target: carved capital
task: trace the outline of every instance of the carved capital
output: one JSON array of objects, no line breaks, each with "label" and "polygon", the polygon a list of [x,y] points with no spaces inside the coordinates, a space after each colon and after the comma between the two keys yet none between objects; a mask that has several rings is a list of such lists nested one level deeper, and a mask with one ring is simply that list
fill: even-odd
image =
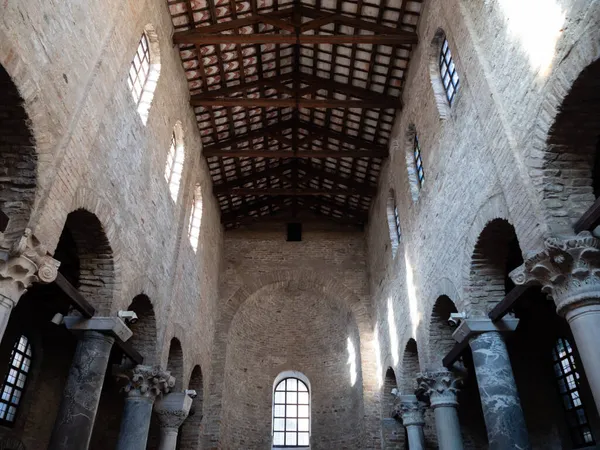
[{"label": "carved capital", "polygon": [[161,428],[168,428],[177,430],[188,416],[192,403],[192,399],[185,393],[171,393],[164,396],[155,404],[154,409],[160,422]]},{"label": "carved capital", "polygon": [[121,390],[129,397],[143,397],[148,398],[154,401],[155,398],[164,394],[168,394],[175,384],[175,378],[167,371],[163,370],[158,366],[138,365],[132,368],[123,370],[117,373],[117,378],[121,380],[125,383]]},{"label": "carved capital", "polygon": [[529,256],[521,266],[511,272],[510,277],[516,285],[541,284],[543,292],[556,303],[558,314],[565,314],[568,309],[584,302],[600,302],[600,241],[585,230],[574,237],[560,238],[546,238],[544,245],[545,249],[536,254]]},{"label": "carved capital", "polygon": [[418,387],[417,391],[419,395],[424,395],[429,397],[432,408],[444,406],[450,406],[455,407],[458,405],[457,398],[457,394],[462,384],[462,378],[447,370],[440,370],[433,372],[421,373],[417,375],[417,379]]},{"label": "carved capital", "polygon": [[407,395],[403,396],[400,396],[398,404],[399,408],[399,414],[405,427],[412,426],[424,426],[425,422],[424,417],[424,412],[426,405],[422,402],[418,401],[416,396],[412,395]]},{"label": "carved capital", "polygon": [[0,283],[1,295],[16,303],[32,284],[36,282],[49,283],[55,280],[58,273],[58,269],[60,262],[54,259],[48,254],[47,250],[32,233],[30,229],[26,229],[23,235],[8,251],[4,250],[0,252],[2,256],[0,259]]}]

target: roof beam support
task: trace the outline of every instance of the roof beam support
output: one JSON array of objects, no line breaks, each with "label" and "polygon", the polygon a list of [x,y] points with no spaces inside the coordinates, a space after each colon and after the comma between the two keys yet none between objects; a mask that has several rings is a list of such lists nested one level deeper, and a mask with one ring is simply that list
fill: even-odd
[{"label": "roof beam support", "polygon": [[233,189],[238,188],[247,184],[259,181],[274,176],[281,176],[285,171],[292,170],[292,167],[288,165],[281,165],[276,167],[265,170],[254,172],[250,175],[242,178],[238,178],[218,185],[213,185],[213,191],[215,195],[227,194]]},{"label": "roof beam support", "polygon": [[328,190],[326,189],[305,189],[301,188],[295,189],[275,188],[267,189],[245,188],[232,188],[227,192],[229,195],[240,196],[257,196],[261,195],[276,196],[326,196],[330,195],[337,196],[346,196],[357,195],[349,190],[337,189]]},{"label": "roof beam support", "polygon": [[191,101],[191,105],[195,107],[202,106],[219,106],[232,107],[237,106],[246,107],[250,107],[309,108],[356,108],[385,109],[396,109],[400,107],[398,100],[390,96],[386,99],[370,100],[344,100],[332,99],[320,100],[301,98],[289,98],[285,99],[277,98],[204,98],[192,97]]},{"label": "roof beam support", "polygon": [[327,158],[379,158],[383,159],[387,157],[387,151],[383,152],[377,150],[373,151],[353,150],[327,151],[304,151],[295,153],[291,151],[270,151],[238,150],[226,151],[210,150],[206,147],[202,153],[207,157],[219,157],[224,158],[231,157],[238,158],[242,157],[282,159],[291,158],[316,158],[320,159]]}]

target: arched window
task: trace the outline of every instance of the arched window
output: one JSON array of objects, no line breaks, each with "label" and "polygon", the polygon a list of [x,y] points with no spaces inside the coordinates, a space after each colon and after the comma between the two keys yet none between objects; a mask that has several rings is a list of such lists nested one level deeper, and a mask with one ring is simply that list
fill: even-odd
[{"label": "arched window", "polygon": [[15,342],[11,355],[7,374],[2,387],[2,393],[0,399],[0,422],[11,424],[14,423],[17,411],[26,383],[32,360],[32,349],[27,337],[23,335]]},{"label": "arched window", "polygon": [[309,446],[310,438],[310,392],[306,383],[298,378],[293,377],[289,377],[282,380],[276,384],[274,392],[273,411],[273,447],[305,447]]},{"label": "arched window", "polygon": [[200,186],[198,186],[194,194],[190,217],[189,225],[188,230],[188,236],[195,253],[198,247],[203,207],[202,202],[202,195]]},{"label": "arched window", "polygon": [[421,188],[424,182],[424,172],[421,154],[421,151],[417,133],[415,131],[413,142],[413,154],[418,184],[418,187]]},{"label": "arched window", "polygon": [[173,132],[165,168],[165,179],[168,184],[172,199],[176,204],[178,197],[179,191],[183,170],[185,155],[182,139],[180,126],[176,125],[176,126]]},{"label": "arched window", "polygon": [[567,339],[561,337],[557,341],[552,351],[552,355],[554,366],[554,370],[559,389],[559,392],[562,398],[568,424],[574,448],[586,447],[594,444],[594,440],[586,413],[582,402],[580,390],[580,375],[576,366],[574,353],[572,347]]},{"label": "arched window", "polygon": [[132,60],[128,76],[128,85],[138,111],[144,124],[146,124],[150,107],[160,72],[159,52],[157,36],[152,27],[147,26],[142,34],[135,54]]},{"label": "arched window", "polygon": [[452,105],[453,100],[459,87],[459,77],[454,63],[448,41],[444,36],[439,57],[439,68],[442,81],[449,104]]},{"label": "arched window", "polygon": [[387,206],[387,216],[390,239],[392,247],[392,253],[395,258],[396,253],[401,237],[401,232],[399,215],[394,190],[390,188],[389,192]]}]

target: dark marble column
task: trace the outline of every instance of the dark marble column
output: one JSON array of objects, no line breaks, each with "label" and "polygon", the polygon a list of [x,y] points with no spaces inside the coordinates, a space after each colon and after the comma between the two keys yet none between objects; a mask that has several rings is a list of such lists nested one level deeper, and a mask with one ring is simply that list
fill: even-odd
[{"label": "dark marble column", "polygon": [[56,420],[48,449],[55,450],[87,449],[89,445],[100,398],[111,349],[117,335],[127,339],[131,336],[131,332],[119,318],[99,318],[86,319],[79,317],[66,317],[65,322],[66,327],[79,335],[79,339]]},{"label": "dark marble column", "polygon": [[470,318],[463,321],[452,336],[459,342],[468,341],[472,351],[474,365],[488,437],[489,450],[514,449],[530,449],[529,438],[508,352],[504,340],[503,334],[513,332],[518,324],[518,319],[506,318],[495,323],[489,319],[483,318]]},{"label": "dark marble column", "polygon": [[417,400],[416,395],[401,395],[399,397],[400,409],[399,414],[402,419],[403,424],[406,429],[408,440],[410,450],[425,450],[425,441],[423,428],[425,424],[424,413],[425,405]]},{"label": "dark marble column", "polygon": [[122,372],[119,377],[126,380],[127,384],[123,389],[126,394],[124,410],[116,450],[145,450],[146,446],[154,401],[160,395],[167,394],[175,384],[175,379],[166,371],[157,366],[148,366],[138,365],[132,369]]},{"label": "dark marble column", "polygon": [[451,372],[441,368],[439,371],[423,373],[417,376],[417,381],[419,386],[418,392],[429,397],[431,406],[434,410],[434,414],[436,427],[436,432],[440,450],[464,450],[457,410],[458,405],[457,398],[458,387],[462,381]]},{"label": "dark marble column", "polygon": [[192,403],[192,399],[185,393],[170,393],[156,402],[154,410],[158,417],[160,424],[160,430],[161,436],[159,450],[176,450],[178,433],[180,427],[188,416]]}]

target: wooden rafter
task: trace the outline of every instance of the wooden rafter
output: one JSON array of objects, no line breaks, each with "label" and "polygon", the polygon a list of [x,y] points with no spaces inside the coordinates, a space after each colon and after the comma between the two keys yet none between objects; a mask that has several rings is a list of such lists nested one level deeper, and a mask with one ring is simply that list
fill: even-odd
[{"label": "wooden rafter", "polygon": [[213,191],[216,195],[229,193],[233,189],[252,183],[258,182],[267,178],[281,176],[284,172],[292,170],[292,167],[288,165],[281,165],[276,167],[264,170],[254,172],[250,175],[241,178],[237,178],[213,187]]},{"label": "wooden rafter", "polygon": [[342,196],[357,195],[349,190],[337,189],[313,189],[275,188],[266,189],[254,188],[241,188],[231,188],[228,192],[228,194],[238,196],[257,196],[261,195],[276,196],[328,196],[326,195]]},{"label": "wooden rafter", "polygon": [[263,150],[259,151],[251,150],[210,150],[204,149],[203,154],[207,157],[232,158],[248,157],[251,158],[270,158],[275,159],[298,158],[315,158],[319,159],[326,158],[386,158],[388,154],[387,151],[381,151],[377,150],[371,151],[358,150],[318,151],[304,151],[300,152],[288,151],[277,151]]},{"label": "wooden rafter", "polygon": [[248,108],[253,107],[300,108],[358,108],[377,109],[381,108],[390,109],[396,109],[400,106],[396,99],[376,100],[342,100],[332,99],[320,100],[300,98],[246,98],[239,97],[235,98],[191,98],[191,105],[195,107],[200,106],[217,106],[234,107],[239,106]]}]

